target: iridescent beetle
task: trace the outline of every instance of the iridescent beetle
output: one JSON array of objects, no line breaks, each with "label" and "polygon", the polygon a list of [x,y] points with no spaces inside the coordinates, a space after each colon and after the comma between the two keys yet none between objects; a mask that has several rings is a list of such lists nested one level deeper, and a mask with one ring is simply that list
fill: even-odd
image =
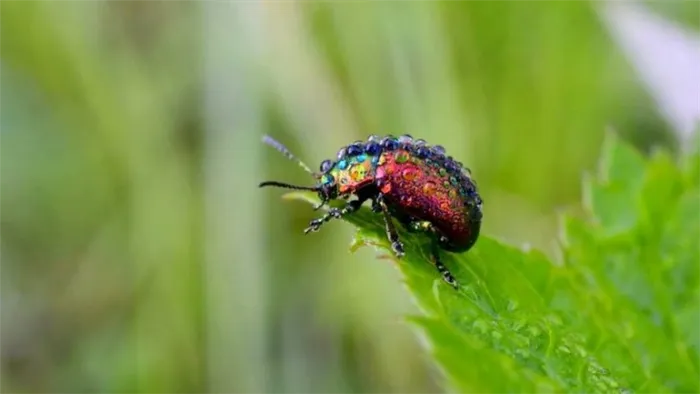
[{"label": "iridescent beetle", "polygon": [[311,187],[294,185],[273,181],[261,182],[260,187],[270,186],[317,192],[322,202],[313,209],[320,209],[331,200],[356,198],[347,202],[343,208],[330,208],[325,215],[311,221],[305,233],[318,231],[323,224],[333,219],[339,219],[358,210],[365,201],[371,200],[372,210],[383,215],[386,231],[393,251],[398,258],[403,256],[404,250],[393,222],[394,217],[409,231],[427,233],[431,238],[433,263],[446,282],[457,289],[458,285],[453,276],[440,260],[439,249],[454,252],[464,252],[471,248],[478,238],[482,216],[482,202],[470,171],[445,153],[443,146],[428,146],[423,139],[414,140],[408,134],[398,138],[370,136],[366,142],[357,141],[339,150],[336,160],[323,160],[318,172],[314,172],[280,143],[268,136],[263,137],[263,141],[275,148],[291,160],[296,162],[317,180],[317,184]]}]

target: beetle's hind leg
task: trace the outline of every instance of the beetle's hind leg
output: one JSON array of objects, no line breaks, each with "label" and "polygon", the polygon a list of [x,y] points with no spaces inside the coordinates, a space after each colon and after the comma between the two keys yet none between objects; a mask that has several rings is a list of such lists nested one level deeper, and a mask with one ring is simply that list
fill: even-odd
[{"label": "beetle's hind leg", "polygon": [[427,221],[413,221],[408,224],[408,228],[412,231],[429,233],[431,237],[431,258],[433,264],[441,275],[444,281],[455,289],[459,287],[458,283],[447,267],[442,262],[440,258],[439,235],[432,224]]},{"label": "beetle's hind leg", "polygon": [[319,218],[312,220],[309,225],[304,231],[305,235],[306,234],[313,232],[319,231],[320,227],[324,224],[332,219],[339,219],[346,215],[357,211],[366,199],[359,199],[350,201],[341,209],[337,208],[330,208],[326,214]]},{"label": "beetle's hind leg", "polygon": [[439,252],[438,241],[434,238],[431,243],[431,251],[433,263],[442,277],[445,282],[451,286],[456,289],[460,286],[454,277],[448,269],[442,262],[440,259],[440,254]]}]

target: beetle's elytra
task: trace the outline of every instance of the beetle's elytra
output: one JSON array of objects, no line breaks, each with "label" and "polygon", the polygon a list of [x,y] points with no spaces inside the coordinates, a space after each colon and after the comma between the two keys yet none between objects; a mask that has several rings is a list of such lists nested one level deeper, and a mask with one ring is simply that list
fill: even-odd
[{"label": "beetle's elytra", "polygon": [[292,155],[286,147],[266,135],[262,141],[274,147],[314,176],[317,181],[315,186],[300,186],[274,181],[261,182],[260,187],[271,186],[317,192],[322,202],[313,209],[318,209],[334,199],[349,200],[343,208],[330,208],[325,215],[311,221],[305,233],[318,231],[322,225],[332,219],[337,219],[354,212],[367,200],[371,201],[373,211],[383,216],[389,241],[396,256],[401,257],[404,253],[402,244],[394,226],[393,219],[398,221],[410,231],[424,232],[431,237],[433,262],[445,281],[456,288],[458,284],[453,276],[440,260],[439,249],[455,252],[464,252],[471,248],[478,238],[482,216],[482,201],[470,171],[445,153],[443,146],[430,146],[422,139],[415,140],[407,134],[398,138],[371,136],[365,142],[357,141],[340,149],[335,160],[323,160],[317,172],[312,171],[303,162]]}]

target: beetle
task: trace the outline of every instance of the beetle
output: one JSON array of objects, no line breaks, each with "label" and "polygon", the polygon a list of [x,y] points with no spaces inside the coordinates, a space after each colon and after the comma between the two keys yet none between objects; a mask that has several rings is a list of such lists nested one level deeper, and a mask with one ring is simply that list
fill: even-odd
[{"label": "beetle", "polygon": [[422,139],[413,139],[408,133],[397,138],[391,135],[383,137],[372,135],[365,141],[356,141],[340,149],[334,160],[321,161],[318,171],[313,171],[279,142],[268,136],[263,136],[263,142],[273,147],[299,165],[316,179],[315,186],[302,186],[274,181],[260,182],[259,187],[276,187],[317,192],[321,202],[313,207],[318,210],[332,200],[341,199],[348,200],[343,208],[332,207],[322,216],[311,221],[304,234],[318,231],[326,223],[333,219],[339,219],[356,211],[367,201],[371,201],[372,212],[382,214],[388,239],[395,257],[400,258],[404,255],[404,248],[394,224],[394,218],[410,232],[420,232],[428,234],[431,240],[431,259],[444,281],[455,288],[459,286],[454,277],[440,259],[440,249],[452,252],[465,252],[473,246],[478,238],[481,224],[483,203],[470,170],[447,154],[441,145],[430,146]]}]

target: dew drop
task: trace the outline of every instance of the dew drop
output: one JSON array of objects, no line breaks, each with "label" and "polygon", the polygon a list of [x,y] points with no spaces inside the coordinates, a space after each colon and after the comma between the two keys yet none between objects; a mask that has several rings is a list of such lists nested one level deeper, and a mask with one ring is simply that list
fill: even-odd
[{"label": "dew drop", "polygon": [[355,181],[360,181],[364,178],[366,174],[366,170],[364,166],[360,165],[354,165],[350,170],[350,174],[351,178]]},{"label": "dew drop", "polygon": [[381,147],[378,143],[374,142],[369,142],[371,143],[366,144],[364,148],[364,151],[368,154],[372,156],[380,155],[378,154],[381,153]]},{"label": "dew drop", "polygon": [[478,320],[475,320],[472,326],[474,330],[481,334],[487,333],[486,332],[488,328],[488,323],[484,320],[480,319],[476,319]]},{"label": "dew drop", "polygon": [[383,179],[386,175],[384,167],[378,167],[376,170],[375,177],[378,179]]},{"label": "dew drop", "polygon": [[567,346],[563,345],[562,345],[557,348],[558,353],[559,352],[565,354],[571,354],[571,351]]},{"label": "dew drop", "polygon": [[390,151],[392,151],[399,147],[398,146],[399,144],[397,140],[390,136],[388,136],[383,139],[382,138],[381,144],[384,148]]},{"label": "dew drop", "polygon": [[361,143],[356,142],[353,144],[348,146],[347,149],[346,154],[349,156],[355,156],[360,154],[363,150]]},{"label": "dew drop", "polygon": [[428,182],[425,183],[423,187],[423,193],[430,196],[434,194],[437,188],[437,185],[433,182],[428,181]]},{"label": "dew drop", "polygon": [[414,180],[417,177],[418,173],[415,169],[407,169],[402,172],[402,177],[407,180],[410,181]]},{"label": "dew drop", "polygon": [[[419,145],[415,151],[417,156],[421,158],[425,158],[430,154],[430,150],[426,147],[422,145]],[[428,162],[426,159],[426,163]]]},{"label": "dew drop", "polygon": [[412,136],[408,134],[404,134],[398,138],[399,142],[404,143],[411,143],[412,141]]},{"label": "dew drop", "polygon": [[333,163],[332,162],[331,160],[326,160],[322,161],[319,168],[322,173],[324,173],[331,169]]},{"label": "dew drop", "polygon": [[405,152],[402,151],[397,154],[395,159],[396,163],[400,163],[398,164],[404,163],[409,160],[409,155]]},{"label": "dew drop", "polygon": [[337,154],[337,159],[339,160],[343,159],[346,155],[347,151],[347,147],[344,147],[340,149]]}]

